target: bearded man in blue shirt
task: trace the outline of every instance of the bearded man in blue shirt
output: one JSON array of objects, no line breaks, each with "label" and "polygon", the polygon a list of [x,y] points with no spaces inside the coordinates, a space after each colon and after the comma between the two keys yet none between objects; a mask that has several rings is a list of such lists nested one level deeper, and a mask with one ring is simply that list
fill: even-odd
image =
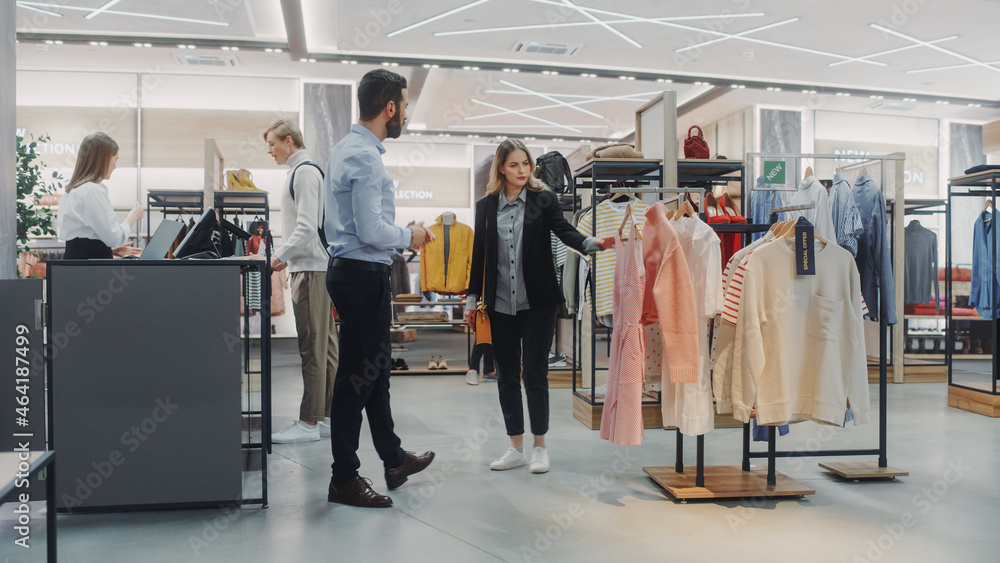
[{"label": "bearded man in blue shirt", "polygon": [[409,476],[426,468],[434,459],[433,451],[418,455],[403,450],[395,430],[390,407],[389,380],[391,365],[391,294],[389,278],[392,256],[405,248],[418,250],[435,237],[422,223],[411,223],[406,227],[395,226],[394,185],[381,160],[384,139],[399,137],[406,119],[407,94],[405,77],[379,68],[364,75],[358,86],[360,120],[332,150],[326,168],[326,231],[330,256],[326,285],[340,318],[340,362],[335,379],[330,417],[333,461],[328,501],[362,507],[392,507],[392,498],[373,491],[370,480],[359,476],[360,461],[357,455],[363,410],[367,413],[374,446],[383,462],[387,487],[391,490],[403,484]]}]

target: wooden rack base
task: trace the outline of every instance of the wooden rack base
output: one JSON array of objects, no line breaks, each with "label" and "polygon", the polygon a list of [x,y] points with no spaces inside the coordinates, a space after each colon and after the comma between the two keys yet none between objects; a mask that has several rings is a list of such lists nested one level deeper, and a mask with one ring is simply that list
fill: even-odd
[{"label": "wooden rack base", "polygon": [[839,462],[819,463],[818,466],[843,478],[853,480],[860,480],[890,478],[901,477],[909,475],[908,471],[903,470],[889,466],[885,467],[879,467],[877,462],[873,461],[867,462]]},{"label": "wooden rack base", "polygon": [[[949,385],[947,402],[950,407],[956,408],[991,417],[1000,417],[1000,395],[993,395],[988,392],[980,392]],[[986,385],[980,385],[985,390],[992,390],[992,386]]]},{"label": "wooden rack base", "polygon": [[673,467],[644,467],[643,471],[654,481],[675,498],[682,501],[697,499],[772,498],[797,497],[816,494],[814,490],[781,473],[776,474],[776,486],[767,485],[767,467],[757,468],[745,473],[739,466],[708,466],[704,467],[705,487],[695,487],[696,467],[686,467],[683,474],[677,473]]}]

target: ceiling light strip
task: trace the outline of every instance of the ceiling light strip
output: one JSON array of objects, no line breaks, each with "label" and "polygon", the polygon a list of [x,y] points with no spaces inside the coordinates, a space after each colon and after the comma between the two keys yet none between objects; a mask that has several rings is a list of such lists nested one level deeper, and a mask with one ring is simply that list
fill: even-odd
[{"label": "ceiling light strip", "polygon": [[601,119],[605,119],[605,116],[576,106],[562,101],[555,98],[509,82],[505,80],[500,80],[500,83],[505,85],[539,97],[559,105],[561,107],[565,107],[585,114],[594,117]]},{"label": "ceiling light strip", "polygon": [[[651,92],[649,93],[628,95],[609,97],[603,97],[568,103],[568,105],[574,106],[609,101],[624,101],[645,103],[651,100],[653,96],[662,92]],[[506,111],[467,117],[464,119],[467,121],[513,114],[511,110]],[[526,112],[538,111],[562,107],[562,104],[553,104],[520,109],[519,111]]]},{"label": "ceiling light strip", "polygon": [[[869,55],[859,57],[857,61],[851,60],[837,61],[829,64],[828,66],[832,67],[873,58],[885,55],[892,54],[920,47],[920,45],[908,45],[903,47],[892,49]],[[958,35],[957,35],[935,40],[929,42],[930,44],[942,42],[958,38]]]},{"label": "ceiling light strip", "polygon": [[[957,69],[973,67],[980,65],[973,63],[967,63],[969,64],[952,65],[932,68],[911,70],[905,71],[909,74],[927,72],[936,71]],[[991,65],[1000,64],[1000,61],[992,61],[983,64]]]},{"label": "ceiling light strip", "polygon": [[737,33],[730,37],[721,37],[674,50],[678,53],[693,49],[695,49],[736,38],[742,37],[753,33],[770,29],[798,21],[801,19],[798,17],[794,17],[786,20]]},{"label": "ceiling light strip", "polygon": [[[106,14],[129,16],[134,17],[184,22],[226,27],[230,25],[229,23],[195,19],[142,13],[111,10],[104,10]],[[85,8],[74,6],[37,2],[26,2],[21,2],[24,7],[31,6],[91,12],[93,8]]]},{"label": "ceiling light strip", "polygon": [[587,129],[605,129],[606,125],[579,125],[569,126],[554,124],[556,125],[521,124],[498,124],[496,125],[453,125],[448,127],[452,129],[469,129],[478,127],[501,128],[505,129],[514,128],[529,128],[552,129],[571,129],[579,133],[583,132],[572,128]]},{"label": "ceiling light strip", "polygon": [[385,37],[393,37],[435,21],[466,10],[490,1],[491,0],[477,0],[470,3],[420,21],[400,29],[387,33]]},{"label": "ceiling light strip", "polygon": [[600,24],[601,26],[622,38],[637,48],[642,48],[643,46],[632,38],[616,29],[610,25],[605,23],[585,9],[581,8],[574,4],[569,0],[562,0],[562,4],[575,10],[589,19]]},{"label": "ceiling light strip", "polygon": [[910,41],[917,44],[952,56],[973,64],[976,66],[980,66],[1000,73],[1000,68],[971,58],[949,50],[925,41],[920,40],[878,24],[870,24],[870,27]]},{"label": "ceiling light strip", "polygon": [[[856,61],[877,66],[887,66],[886,64],[874,61],[862,60],[853,57],[801,47],[747,37],[736,37],[732,34],[665,21],[656,21],[611,11],[588,8],[579,8],[582,10],[599,14],[632,19],[638,21],[645,21],[657,25],[687,30],[699,33],[706,33],[719,36],[732,37],[733,39],[771,46],[846,60]],[[556,6],[562,5],[552,0],[528,0],[537,3]]]},{"label": "ceiling light strip", "polygon": [[533,24],[523,25],[448,31],[434,33],[434,36],[444,36],[463,35],[498,32],[544,29],[553,29],[597,26],[602,24],[622,24],[679,21],[691,19],[699,19],[733,17],[757,17],[766,15],[760,12],[759,14],[735,14],[728,16],[721,15],[709,16],[669,17],[647,19],[627,19],[605,20],[601,22],[588,21],[544,24]]},{"label": "ceiling light strip", "polygon": [[27,4],[23,2],[17,2],[14,4],[18,7],[37,12],[54,17],[63,17],[63,14],[35,7],[31,5]]},{"label": "ceiling light strip", "polygon": [[105,12],[112,7],[121,2],[121,0],[110,0],[106,2],[106,3],[84,16],[84,19],[92,19],[101,14]]},{"label": "ceiling light strip", "polygon": [[514,114],[547,124],[580,133],[580,129],[568,126],[563,126],[557,123],[535,116],[515,110],[512,110],[473,98],[471,98],[472,102],[496,109],[509,111]]}]

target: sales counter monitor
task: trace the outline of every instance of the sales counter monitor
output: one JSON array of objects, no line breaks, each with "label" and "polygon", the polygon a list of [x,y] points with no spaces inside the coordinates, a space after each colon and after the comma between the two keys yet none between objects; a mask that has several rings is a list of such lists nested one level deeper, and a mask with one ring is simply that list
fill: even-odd
[{"label": "sales counter monitor", "polygon": [[144,260],[160,260],[165,259],[171,246],[181,231],[183,226],[180,222],[169,220],[165,220],[161,222],[153,236],[141,254],[139,259]]},{"label": "sales counter monitor", "polygon": [[208,208],[174,251],[174,256],[178,258],[220,258],[220,253],[218,246],[219,232],[219,222],[213,208]]}]

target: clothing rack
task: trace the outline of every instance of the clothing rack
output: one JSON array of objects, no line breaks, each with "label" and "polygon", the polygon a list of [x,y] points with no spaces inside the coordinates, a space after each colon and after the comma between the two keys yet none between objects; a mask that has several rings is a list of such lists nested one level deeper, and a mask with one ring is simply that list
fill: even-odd
[{"label": "clothing rack", "polygon": [[[891,478],[908,475],[908,472],[887,466],[887,342],[887,328],[885,312],[880,305],[879,434],[879,448],[809,451],[778,451],[777,445],[776,427],[768,427],[768,446],[766,452],[751,452],[751,435],[749,423],[743,425],[743,457],[741,467],[714,466],[709,469],[713,483],[706,487],[706,468],[704,464],[704,435],[697,436],[695,474],[693,482],[685,473],[683,454],[683,434],[677,433],[676,463],[674,468],[644,467],[646,473],[683,503],[690,499],[799,497],[816,493],[796,481],[775,471],[777,457],[861,456],[878,455],[877,464],[861,462],[843,463],[821,463],[820,467],[848,479]],[[902,195],[903,167],[905,156],[901,152],[890,155],[871,157],[857,167],[876,161],[883,164],[881,190],[886,190],[886,172],[884,164],[888,161],[895,161],[896,194]],[[819,158],[840,159],[840,155],[747,153],[752,178],[756,158],[769,157],[790,159]],[[749,233],[766,231],[770,225],[729,225],[740,228],[747,240]],[[767,458],[766,470],[750,468],[750,458]],[[745,210],[751,209],[752,187],[743,206]],[[894,271],[901,272],[902,268],[897,266]]]},{"label": "clothing rack", "polygon": [[[837,457],[878,455],[878,462],[820,463],[820,467],[843,477],[855,480],[904,476],[909,473],[887,465],[887,369],[888,347],[887,343],[888,327],[885,311],[880,302],[879,307],[879,449],[858,449],[803,451],[778,451],[775,446],[776,439],[774,426],[768,428],[768,452],[752,452],[749,446],[750,424],[744,424],[743,471],[749,471],[751,458],[768,458],[767,484],[773,487],[776,483],[775,457]],[[878,165],[881,175],[880,189],[885,193],[888,178],[887,164],[892,161],[895,165],[894,186],[893,194],[897,200],[902,200],[903,168],[905,154],[896,153],[889,155],[877,155],[867,156],[864,161],[839,167],[837,172],[856,171],[867,173],[867,167]],[[795,159],[797,163],[804,159],[823,159],[842,160],[844,155],[830,154],[783,154],[749,153],[748,158],[752,171],[755,159],[761,157]],[[899,305],[901,291],[902,271],[898,260],[894,260],[894,282],[897,288],[897,309],[902,309]],[[902,206],[895,209],[901,219],[895,222],[897,232],[902,229]],[[902,377],[901,362],[896,362],[894,376]],[[894,233],[893,239],[901,239],[898,233]]]}]

